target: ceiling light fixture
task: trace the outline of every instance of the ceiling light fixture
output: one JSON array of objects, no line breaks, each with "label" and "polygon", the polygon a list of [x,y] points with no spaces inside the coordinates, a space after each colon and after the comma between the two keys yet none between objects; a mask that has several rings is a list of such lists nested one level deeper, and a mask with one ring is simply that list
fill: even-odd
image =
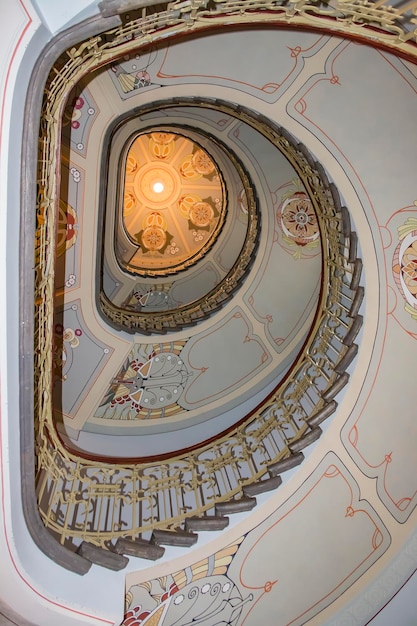
[{"label": "ceiling light fixture", "polygon": [[158,193],[162,193],[164,189],[164,185],[162,182],[158,181],[154,183],[152,187],[154,192],[160,194]]}]

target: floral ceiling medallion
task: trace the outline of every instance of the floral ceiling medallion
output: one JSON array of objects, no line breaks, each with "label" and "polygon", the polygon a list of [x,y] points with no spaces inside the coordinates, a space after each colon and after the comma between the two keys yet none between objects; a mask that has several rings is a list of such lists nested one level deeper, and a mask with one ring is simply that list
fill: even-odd
[{"label": "floral ceiling medallion", "polygon": [[129,265],[129,270],[144,275],[148,271],[164,273],[174,268],[179,271],[202,258],[215,242],[224,222],[226,207],[224,184],[217,167],[210,155],[199,145],[184,135],[159,131],[139,134],[131,144],[126,159],[124,171],[124,192],[122,218],[123,229],[134,249]]},{"label": "floral ceiling medallion", "polygon": [[417,218],[413,217],[409,217],[402,226],[398,227],[398,233],[400,241],[395,249],[392,267],[394,278],[398,288],[405,301],[405,311],[410,314],[413,319],[417,321]]},{"label": "floral ceiling medallion", "polygon": [[281,224],[284,234],[297,245],[304,246],[319,239],[319,229],[314,209],[311,201],[306,194],[302,192],[298,192],[284,201],[281,210]]}]

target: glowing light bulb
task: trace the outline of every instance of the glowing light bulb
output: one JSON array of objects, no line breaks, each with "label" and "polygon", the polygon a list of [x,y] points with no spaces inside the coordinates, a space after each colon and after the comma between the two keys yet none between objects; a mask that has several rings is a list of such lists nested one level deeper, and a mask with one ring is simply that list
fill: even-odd
[{"label": "glowing light bulb", "polygon": [[164,186],[162,182],[158,181],[154,183],[152,187],[154,192],[160,194],[158,193],[162,193],[164,189]]}]

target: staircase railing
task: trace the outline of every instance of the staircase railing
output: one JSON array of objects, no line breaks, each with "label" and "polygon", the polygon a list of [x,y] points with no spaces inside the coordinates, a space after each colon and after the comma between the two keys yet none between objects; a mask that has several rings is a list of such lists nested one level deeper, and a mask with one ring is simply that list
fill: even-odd
[{"label": "staircase railing", "polygon": [[[251,495],[251,487],[258,491],[272,484],[267,481],[302,460],[301,450],[321,435],[319,423],[336,410],[335,396],[349,380],[346,370],[358,350],[354,341],[363,320],[358,313],[364,290],[360,285],[361,261],[356,256],[357,236],[351,230],[348,211],[342,205],[337,191],[303,146],[261,117],[256,118],[258,126],[291,161],[315,206],[323,244],[323,287],[317,317],[303,354],[294,365],[284,384],[246,421],[212,443],[162,461],[128,464],[95,462],[68,452],[59,440],[52,417],[52,366],[54,291],[54,266],[58,157],[61,111],[67,95],[73,86],[85,73],[129,51],[168,35],[232,22],[275,21],[282,18],[286,23],[297,24],[301,18],[311,24],[338,13],[338,24],[329,23],[325,28],[365,32],[367,21],[363,16],[354,21],[356,14],[348,3],[335,3],[335,8],[310,3],[242,2],[217,2],[213,10],[205,10],[203,1],[172,2],[163,13],[145,15],[70,49],[54,66],[46,85],[40,130],[35,265],[34,368],[37,487],[39,510],[44,523],[64,545],[75,546],[85,541],[97,546],[109,547],[119,538],[146,538],[154,529],[174,530],[182,527],[186,521],[218,511],[221,504],[238,502]],[[381,19],[385,11],[398,17],[398,10],[375,7],[372,22],[384,29],[378,39],[399,50],[409,50],[416,37]],[[253,114],[241,109],[238,114],[253,121]],[[369,2],[360,5],[369,12]]]}]

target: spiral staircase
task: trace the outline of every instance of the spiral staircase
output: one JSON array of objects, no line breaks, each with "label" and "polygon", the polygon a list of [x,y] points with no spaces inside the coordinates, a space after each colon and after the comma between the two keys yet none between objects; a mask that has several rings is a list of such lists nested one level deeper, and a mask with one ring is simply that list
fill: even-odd
[{"label": "spiral staircase", "polygon": [[[3,613],[17,623],[122,623],[125,595],[125,624],[246,623],[368,623],[415,570],[414,506],[415,502],[412,349],[415,338],[415,198],[413,194],[412,139],[415,134],[415,11],[413,2],[394,8],[380,3],[172,2],[101,2],[67,18],[50,11],[47,2],[29,6],[17,0],[9,18],[20,32],[5,81],[7,95],[28,94],[14,109],[4,100],[3,128],[22,136],[22,149],[8,139],[7,198],[19,198],[20,212],[7,211],[5,288],[18,284],[5,305],[7,373],[4,378],[3,485],[4,546],[10,577],[4,588],[22,591],[22,608],[2,595]],[[53,18],[71,27],[59,33]],[[17,375],[19,393],[10,393]]]}]

